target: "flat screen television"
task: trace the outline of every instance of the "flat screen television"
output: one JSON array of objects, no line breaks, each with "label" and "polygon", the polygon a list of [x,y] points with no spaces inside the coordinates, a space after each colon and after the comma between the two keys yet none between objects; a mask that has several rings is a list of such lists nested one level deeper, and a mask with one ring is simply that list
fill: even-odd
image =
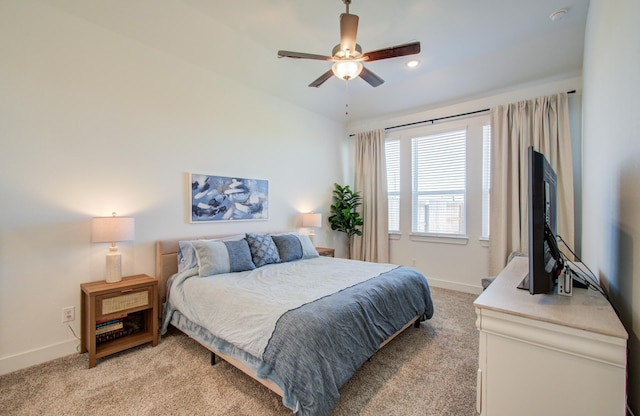
[{"label": "flat screen television", "polygon": [[531,146],[528,150],[528,232],[529,254],[529,272],[519,287],[527,290],[533,295],[553,292],[557,278],[563,269],[563,261],[558,248],[556,239],[557,231],[557,175],[543,154],[538,152]]}]

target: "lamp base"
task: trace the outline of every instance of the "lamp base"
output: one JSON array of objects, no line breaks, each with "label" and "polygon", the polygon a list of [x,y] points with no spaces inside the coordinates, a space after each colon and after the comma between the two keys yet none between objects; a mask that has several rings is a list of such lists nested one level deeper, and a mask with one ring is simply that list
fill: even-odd
[{"label": "lamp base", "polygon": [[121,253],[117,251],[117,247],[112,246],[106,256],[106,283],[114,283],[118,282],[122,280],[121,271]]}]

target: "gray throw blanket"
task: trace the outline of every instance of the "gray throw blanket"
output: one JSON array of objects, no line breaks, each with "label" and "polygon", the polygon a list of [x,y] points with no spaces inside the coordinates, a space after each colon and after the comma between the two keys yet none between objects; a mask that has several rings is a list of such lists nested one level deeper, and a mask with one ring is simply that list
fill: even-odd
[{"label": "gray throw blanket", "polygon": [[381,343],[400,329],[413,317],[418,316],[423,320],[433,317],[433,307],[430,292],[426,279],[416,270],[405,267],[399,267],[368,280],[285,313],[279,319],[262,359],[271,366],[299,401],[298,415],[324,416],[329,414],[339,399],[339,389],[379,347]]}]

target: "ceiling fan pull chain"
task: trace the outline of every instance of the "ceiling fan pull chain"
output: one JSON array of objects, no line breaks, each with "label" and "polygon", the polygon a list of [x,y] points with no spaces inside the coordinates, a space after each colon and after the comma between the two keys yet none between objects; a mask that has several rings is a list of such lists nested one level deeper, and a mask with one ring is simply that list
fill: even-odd
[{"label": "ceiling fan pull chain", "polygon": [[349,101],[348,87],[349,83],[348,80],[345,80],[345,100],[346,104],[345,105],[346,109],[345,112],[345,116],[348,116],[349,114],[349,110],[348,99]]}]

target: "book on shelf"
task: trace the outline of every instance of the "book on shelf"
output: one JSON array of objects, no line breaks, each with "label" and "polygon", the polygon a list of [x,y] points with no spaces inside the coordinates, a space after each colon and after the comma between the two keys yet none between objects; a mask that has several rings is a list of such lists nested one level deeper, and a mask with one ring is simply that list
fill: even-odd
[{"label": "book on shelf", "polygon": [[124,318],[120,318],[116,319],[113,319],[104,321],[100,323],[96,323],[96,328],[104,327],[107,326],[115,324],[115,323],[124,322]]},{"label": "book on shelf", "polygon": [[96,343],[100,343],[110,341],[144,330],[144,324],[145,316],[143,312],[135,312],[130,314],[126,314],[116,318],[102,320],[100,323],[96,323]]},{"label": "book on shelf", "polygon": [[128,335],[126,330],[123,328],[120,329],[96,335],[96,343],[99,344],[108,341],[114,340],[122,337]]},{"label": "book on shelf", "polygon": [[121,329],[125,326],[123,321],[114,321],[108,323],[102,324],[98,326],[96,326],[96,335],[98,335],[110,332]]}]

